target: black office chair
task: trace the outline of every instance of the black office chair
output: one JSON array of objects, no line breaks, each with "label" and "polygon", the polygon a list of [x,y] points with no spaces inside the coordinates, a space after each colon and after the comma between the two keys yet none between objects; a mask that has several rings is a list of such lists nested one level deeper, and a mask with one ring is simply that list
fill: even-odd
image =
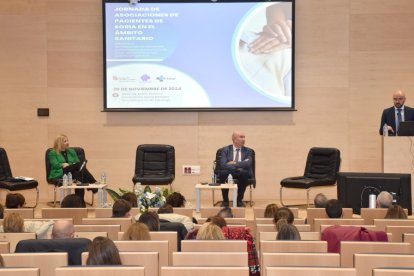
[{"label": "black office chair", "polygon": [[[252,148],[252,165],[253,177],[248,179],[249,191],[249,201],[244,201],[247,203],[251,206],[255,205],[254,204],[254,201],[252,199],[252,194],[253,188],[256,188],[255,167],[255,152]],[[215,178],[216,183],[225,183],[226,179],[220,179],[220,173],[221,169],[220,162],[221,156],[221,152],[224,148],[217,149],[216,156],[213,167]],[[212,196],[213,204],[214,206],[220,203],[220,201],[216,202],[214,202],[214,190],[212,190]],[[234,182],[237,183],[237,179],[235,179]]]},{"label": "black office chair", "polygon": [[29,208],[34,208],[37,206],[39,198],[38,182],[35,180],[27,180],[17,179],[13,178],[11,169],[7,154],[5,149],[0,147],[0,189],[4,189],[10,191],[18,191],[32,189],[36,189],[36,198],[35,205]]},{"label": "black office chair", "polygon": [[134,185],[139,182],[143,185],[169,185],[170,189],[175,176],[175,150],[173,146],[160,144],[144,144],[138,146],[136,152],[135,174],[132,179]]},{"label": "black office chair", "polygon": [[[51,169],[51,164],[49,160],[49,152],[54,149],[52,148],[48,148],[45,154],[46,179],[48,184],[54,185],[54,198],[53,202],[48,202],[48,204],[50,204],[54,207],[56,207],[57,200],[56,200],[58,188],[62,185],[62,181],[61,181],[57,179],[49,179],[48,177],[50,173]],[[82,163],[86,158],[84,149],[80,147],[72,147],[70,148],[75,150],[80,161]],[[91,203],[85,202],[89,205],[93,206],[94,200],[94,196],[92,193],[92,198]]]},{"label": "black office chair", "polygon": [[281,205],[286,206],[283,202],[282,191],[285,188],[306,189],[307,193],[307,205],[309,208],[309,193],[312,187],[331,186],[336,185],[337,175],[339,171],[341,161],[340,156],[340,151],[335,148],[324,148],[314,147],[309,150],[305,170],[303,176],[292,177],[286,178],[281,181],[280,194]]}]

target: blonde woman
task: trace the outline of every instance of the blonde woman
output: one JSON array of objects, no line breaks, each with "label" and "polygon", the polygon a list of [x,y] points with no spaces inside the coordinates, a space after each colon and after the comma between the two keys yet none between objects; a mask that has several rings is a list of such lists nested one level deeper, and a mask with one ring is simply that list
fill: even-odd
[{"label": "blonde woman", "polygon": [[127,231],[123,234],[122,239],[123,240],[151,240],[151,239],[148,227],[144,223],[139,222],[131,224]]},{"label": "blonde woman", "polygon": [[198,231],[196,238],[198,240],[225,240],[225,237],[220,227],[212,223],[208,222],[209,223],[204,223]]},{"label": "blonde woman", "polygon": [[[70,172],[75,180],[86,183],[94,183],[97,181],[95,179],[86,168],[86,166],[82,166],[82,163],[79,158],[75,150],[69,147],[69,140],[67,136],[63,134],[59,134],[55,139],[54,143],[53,148],[48,155],[48,159],[50,163],[51,169],[49,174],[48,179],[55,180],[62,179],[63,175]],[[84,203],[84,189],[75,189],[75,192],[82,200]]]}]

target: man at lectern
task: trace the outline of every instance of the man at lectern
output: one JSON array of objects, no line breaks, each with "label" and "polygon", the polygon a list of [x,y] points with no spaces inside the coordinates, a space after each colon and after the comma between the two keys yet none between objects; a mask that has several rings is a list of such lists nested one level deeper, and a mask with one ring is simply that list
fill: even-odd
[{"label": "man at lectern", "polygon": [[[239,131],[235,131],[232,135],[233,144],[225,147],[221,150],[220,165],[221,169],[220,174],[220,179],[227,179],[230,173],[232,175],[233,179],[237,179],[238,192],[237,193],[237,207],[245,207],[245,204],[243,202],[244,193],[248,184],[249,178],[253,176],[252,165],[252,150],[249,148],[244,146],[245,142],[245,134]],[[228,193],[229,193],[228,189],[222,189],[223,201],[223,206],[228,206],[229,202]]]},{"label": "man at lectern", "polygon": [[386,109],[382,112],[381,123],[379,131],[380,134],[383,135],[383,129],[386,124],[388,131],[388,135],[393,136],[398,135],[399,123],[403,121],[414,121],[414,109],[404,105],[406,98],[405,93],[399,90],[393,93],[393,100],[394,106]]}]

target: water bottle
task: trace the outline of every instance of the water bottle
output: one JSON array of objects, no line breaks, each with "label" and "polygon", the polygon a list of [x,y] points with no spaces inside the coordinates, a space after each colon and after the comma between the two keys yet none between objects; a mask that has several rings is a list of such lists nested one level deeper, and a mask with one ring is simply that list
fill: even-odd
[{"label": "water bottle", "polygon": [[134,189],[135,193],[135,194],[139,195],[138,194],[142,193],[142,187],[141,182],[137,182],[135,185]]},{"label": "water bottle", "polygon": [[68,184],[68,176],[65,174],[64,173],[63,180],[63,186],[67,186]]},{"label": "water bottle", "polygon": [[383,136],[388,136],[388,125],[385,123],[383,127]]},{"label": "water bottle", "polygon": [[106,184],[107,182],[107,177],[105,172],[102,172],[100,180],[100,184]]},{"label": "water bottle", "polygon": [[229,174],[227,180],[228,185],[231,186],[234,184],[233,177],[231,174]]},{"label": "water bottle", "polygon": [[67,176],[67,185],[72,185],[73,183],[72,175],[70,171]]}]

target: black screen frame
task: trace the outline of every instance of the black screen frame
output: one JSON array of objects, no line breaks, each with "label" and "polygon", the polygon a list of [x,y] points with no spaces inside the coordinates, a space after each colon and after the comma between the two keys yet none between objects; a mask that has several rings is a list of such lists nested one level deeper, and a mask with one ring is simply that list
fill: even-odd
[{"label": "black screen frame", "polygon": [[[353,208],[353,213],[360,214],[360,208],[368,208],[368,195],[372,193],[378,196],[380,191],[386,191],[396,193],[396,203],[407,209],[409,214],[412,215],[411,181],[411,174],[395,173],[366,173],[344,172],[339,172],[337,178],[337,198],[342,203],[344,208]],[[361,195],[363,192],[362,201],[361,200]]]},{"label": "black screen frame", "polygon": [[260,3],[273,2],[287,2],[292,3],[292,46],[291,91],[291,107],[234,107],[236,108],[228,107],[212,107],[204,108],[200,107],[188,108],[183,108],[179,107],[175,108],[138,108],[107,108],[107,77],[106,48],[106,10],[105,3],[129,3],[129,0],[102,0],[103,44],[103,112],[187,112],[205,112],[228,111],[297,111],[295,103],[295,50],[296,46],[295,31],[295,0],[251,0],[247,1],[237,0],[229,0],[191,1],[187,1],[183,0],[179,1],[167,0],[137,0],[138,4],[141,3],[180,3],[184,4],[189,3],[218,3],[216,4],[225,3],[254,2]]}]

